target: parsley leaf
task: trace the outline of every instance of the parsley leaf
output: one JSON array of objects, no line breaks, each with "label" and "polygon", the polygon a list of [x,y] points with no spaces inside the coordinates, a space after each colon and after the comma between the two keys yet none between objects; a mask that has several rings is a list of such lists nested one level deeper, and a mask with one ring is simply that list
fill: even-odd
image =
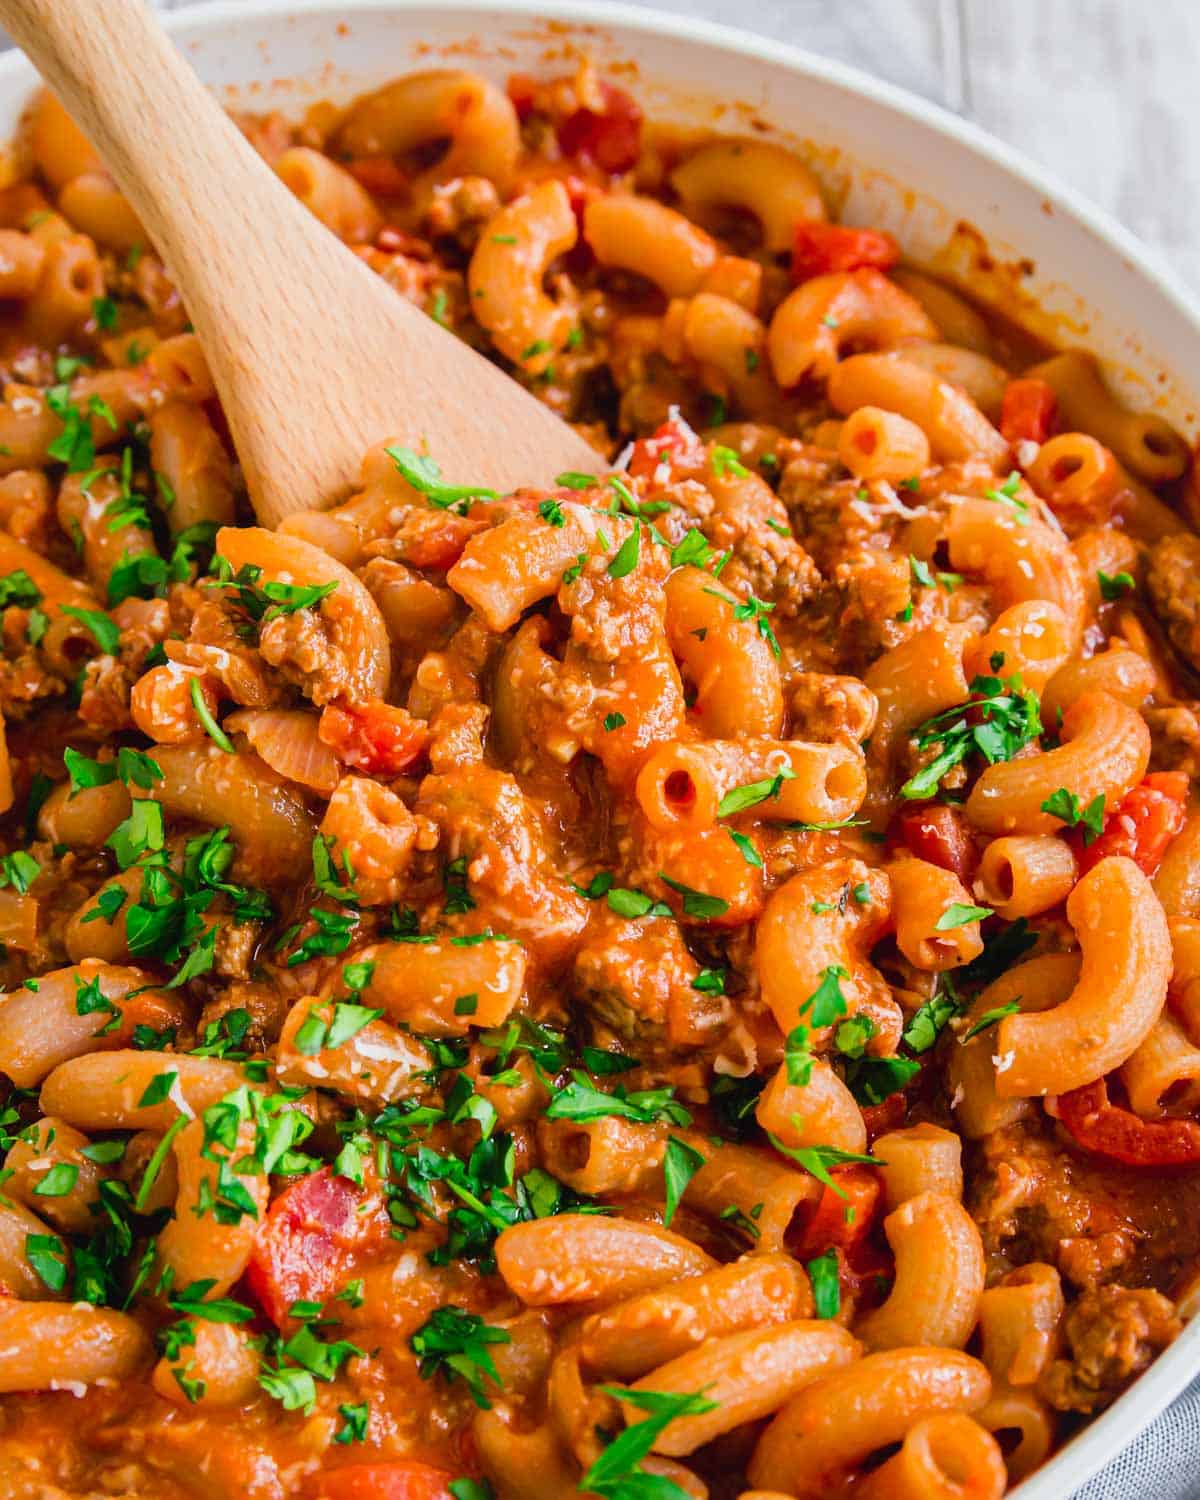
[{"label": "parsley leaf", "polygon": [[1041,810],[1070,826],[1082,825],[1084,832],[1084,843],[1089,846],[1096,841],[1104,830],[1105,816],[1105,794],[1101,793],[1091,800],[1086,808],[1081,807],[1079,797],[1065,788],[1060,787],[1041,803]]},{"label": "parsley leaf", "polygon": [[192,1282],[182,1290],[169,1297],[168,1305],[174,1310],[212,1323],[238,1325],[252,1321],[255,1315],[252,1308],[231,1298],[205,1299],[216,1284],[214,1277]]},{"label": "parsley leaf", "polygon": [[728,817],[747,810],[765,801],[779,798],[784,781],[795,779],[796,774],[790,765],[784,765],[775,776],[769,777],[734,788],[723,795],[718,805],[717,812],[719,817]]},{"label": "parsley leaf", "polygon": [[944,775],[974,752],[982,754],[989,764],[1010,760],[1023,747],[1042,733],[1037,695],[1023,688],[1019,676],[1004,681],[998,677],[976,676],[969,685],[973,699],[932,717],[914,731],[914,737],[921,750],[940,744],[940,751],[900,788],[900,795],[908,799],[933,797]]},{"label": "parsley leaf", "polygon": [[574,1071],[572,1081],[556,1093],[545,1112],[545,1118],[586,1122],[608,1117],[622,1118],[641,1123],[653,1123],[661,1119],[683,1127],[691,1123],[691,1114],[673,1098],[673,1089],[669,1087],[626,1094],[619,1084],[611,1094],[598,1089],[582,1072]]},{"label": "parsley leaf", "polygon": [[418,1372],[426,1381],[438,1373],[451,1383],[456,1377],[464,1380],[476,1407],[490,1410],[491,1404],[486,1392],[485,1379],[500,1389],[502,1383],[487,1346],[512,1342],[508,1331],[487,1324],[481,1317],[454,1306],[444,1306],[435,1310],[427,1321],[411,1335],[409,1342],[419,1361]]},{"label": "parsley leaf", "polygon": [[103,654],[112,655],[116,653],[119,645],[120,631],[116,624],[106,613],[69,605],[61,605],[61,612],[79,620],[89,630]]},{"label": "parsley leaf", "polygon": [[1037,943],[1037,934],[1031,931],[1027,919],[1019,918],[985,943],[984,952],[957,972],[957,981],[963,985],[985,987],[1015,964],[1020,957]]},{"label": "parsley leaf", "polygon": [[236,754],[235,748],[232,742],[221,728],[208,706],[199,677],[192,675],[189,686],[190,698],[198,720],[208,736],[222,751],[228,754]]},{"label": "parsley leaf", "polygon": [[666,1144],[663,1161],[665,1188],[665,1209],[663,1221],[664,1227],[669,1227],[688,1184],[705,1163],[705,1158],[695,1149],[676,1137],[670,1136]]},{"label": "parsley leaf", "polygon": [[729,903],[722,898],[698,891],[670,877],[660,870],[659,878],[672,890],[682,897],[682,909],[685,914],[703,920],[709,920],[723,915],[729,908]]},{"label": "parsley leaf", "polygon": [[1017,493],[1020,483],[1020,474],[1014,469],[1002,485],[985,491],[985,498],[1012,508],[1015,519],[1019,525],[1025,526],[1029,525],[1029,503]]},{"label": "parsley leaf", "polygon": [[859,1105],[879,1104],[891,1095],[902,1090],[920,1070],[920,1065],[916,1060],[898,1056],[880,1057],[863,1057],[847,1062],[844,1080]]},{"label": "parsley leaf", "polygon": [[730,475],[737,477],[747,477],[749,472],[734,450],[726,446],[717,444],[713,446],[710,453],[710,461],[713,472],[719,477]]},{"label": "parsley leaf", "polygon": [[662,1393],[618,1387],[600,1387],[605,1394],[651,1413],[645,1420],[627,1426],[603,1451],[579,1482],[579,1490],[594,1494],[604,1500],[686,1500],[687,1492],[669,1479],[647,1474],[641,1467],[642,1460],[649,1455],[661,1433],[677,1418],[702,1414],[716,1409],[717,1404],[700,1393]]},{"label": "parsley leaf", "polygon": [[1001,1021],[1002,1019],[1019,1011],[1019,1000],[1015,999],[1004,1005],[985,1011],[960,1040],[965,1043]]},{"label": "parsley leaf", "polygon": [[607,890],[607,904],[614,913],[628,919],[637,919],[645,916],[656,917],[670,917],[674,914],[666,903],[655,900],[645,893],[635,889],[612,887]]},{"label": "parsley leaf", "polygon": [[27,1234],[25,1240],[25,1256],[29,1264],[48,1289],[57,1292],[65,1289],[67,1278],[66,1249],[62,1240],[54,1234]]},{"label": "parsley leaf", "polygon": [[807,1262],[805,1268],[809,1277],[814,1303],[814,1316],[819,1319],[835,1318],[840,1310],[840,1283],[837,1252],[830,1250]]},{"label": "parsley leaf", "polygon": [[338,1406],[338,1412],[344,1419],[343,1424],[334,1435],[334,1442],[341,1444],[366,1441],[370,1410],[369,1403],[364,1401],[359,1403],[343,1403]]},{"label": "parsley leaf", "polygon": [[712,555],[712,549],[700,528],[696,527],[686,532],[682,539],[673,547],[670,558],[671,567],[690,565],[704,568]]},{"label": "parsley leaf", "polygon": [[1125,594],[1134,590],[1136,586],[1135,580],[1129,572],[1123,570],[1111,576],[1102,570],[1098,570],[1097,576],[1101,597],[1108,602],[1112,602],[1120,598]]},{"label": "parsley leaf", "polygon": [[984,919],[995,914],[992,908],[955,902],[947,906],[935,923],[935,931],[949,931]]},{"label": "parsley leaf", "polygon": [[910,1018],[902,1034],[902,1041],[912,1051],[919,1054],[928,1051],[935,1043],[949,1021],[961,1012],[962,1002],[943,977],[943,987],[921,1005]]},{"label": "parsley leaf", "polygon": [[773,1134],[768,1131],[768,1138],[775,1149],[795,1161],[811,1174],[841,1197],[847,1196],[830,1173],[830,1168],[837,1165],[856,1163],[879,1165],[879,1159],[826,1146],[788,1147]]},{"label": "parsley leaf", "polygon": [[640,554],[641,523],[637,522],[608,565],[607,570],[610,577],[618,579],[628,576],[637,566]]},{"label": "parsley leaf", "polygon": [[814,1030],[826,1028],[845,1015],[848,1007],[839,981],[848,978],[847,970],[839,965],[831,965],[822,970],[820,982],[816,990],[803,1001],[798,1010],[799,1022],[786,1037],[785,1052],[785,1063],[789,1084],[806,1086],[811,1079],[814,1057],[810,1046]]},{"label": "parsley leaf", "polygon": [[442,480],[440,468],[432,458],[418,454],[406,446],[393,445],[384,449],[400,474],[415,489],[426,497],[432,505],[440,509],[467,505],[473,498],[497,499],[497,491],[480,486],[457,486],[445,484]]},{"label": "parsley leaf", "polygon": [[38,604],[42,599],[43,595],[26,570],[19,568],[0,578],[0,608],[19,606],[29,608]]},{"label": "parsley leaf", "polygon": [[0,857],[0,887],[11,886],[20,895],[26,894],[41,872],[41,865],[26,851],[19,850]]}]

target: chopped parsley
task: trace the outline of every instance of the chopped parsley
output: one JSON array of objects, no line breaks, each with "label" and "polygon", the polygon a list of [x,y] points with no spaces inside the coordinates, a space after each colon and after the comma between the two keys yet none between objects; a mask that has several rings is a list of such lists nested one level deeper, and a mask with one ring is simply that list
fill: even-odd
[{"label": "chopped parsley", "polygon": [[998,1023],[1007,1016],[1017,1013],[1020,1007],[1018,998],[1003,1005],[985,1011],[961,1038],[962,1042],[967,1042]]},{"label": "chopped parsley", "polygon": [[705,1164],[705,1159],[700,1152],[674,1136],[670,1136],[667,1141],[663,1161],[665,1188],[665,1208],[663,1222],[664,1226],[669,1228],[679,1203],[690,1181]]},{"label": "chopped parsley", "polygon": [[1029,524],[1029,504],[1018,492],[1021,477],[1018,471],[1013,470],[1002,485],[985,491],[985,498],[1010,507],[1018,524],[1024,526]]},{"label": "chopped parsley", "polygon": [[0,579],[0,608],[15,606],[29,608],[40,603],[43,594],[25,569],[16,569]]},{"label": "chopped parsley", "polygon": [[677,567],[689,565],[703,568],[707,565],[712,555],[712,548],[699,527],[695,527],[686,532],[682,539],[673,547],[670,558],[671,567]]},{"label": "chopped parsley", "polygon": [[1102,570],[1098,570],[1097,579],[1102,599],[1108,602],[1115,601],[1136,588],[1136,581],[1129,572],[1123,570],[1111,576]]},{"label": "chopped parsley", "polygon": [[1084,843],[1089,846],[1097,840],[1104,831],[1105,817],[1105,793],[1100,793],[1083,808],[1077,795],[1060,787],[1041,804],[1041,810],[1058,819],[1069,826],[1082,826]]},{"label": "chopped parsley", "polygon": [[0,857],[0,888],[11,886],[18,895],[25,895],[41,872],[41,867],[37,860],[26,851],[18,850]]},{"label": "chopped parsley", "polygon": [[61,612],[79,620],[88,630],[103,653],[111,656],[116,653],[119,645],[120,631],[116,624],[106,613],[69,605],[61,605]]},{"label": "chopped parsley", "polygon": [[717,811],[719,817],[728,817],[747,810],[765,801],[778,799],[784,781],[795,779],[796,774],[790,765],[785,765],[776,775],[736,787],[724,794],[719,803]]},{"label": "chopped parsley", "polygon": [[843,1151],[837,1148],[826,1146],[788,1147],[773,1134],[768,1132],[770,1143],[777,1151],[795,1161],[824,1185],[842,1197],[846,1196],[829,1170],[836,1165],[861,1163],[871,1165],[880,1165],[879,1159],[872,1156]]},{"label": "chopped parsley", "polygon": [[815,1058],[811,1046],[814,1031],[829,1027],[846,1014],[848,1007],[840,982],[848,977],[846,969],[839,965],[831,965],[822,970],[819,986],[800,1004],[798,1024],[786,1035],[785,1062],[789,1084],[805,1086],[810,1082]]},{"label": "chopped parsley", "polygon": [[809,1277],[814,1303],[814,1316],[819,1319],[835,1318],[840,1310],[840,1283],[837,1252],[830,1250],[807,1262],[805,1268]]},{"label": "chopped parsley", "polygon": [[25,1252],[26,1260],[47,1288],[54,1292],[62,1292],[66,1285],[68,1272],[65,1245],[58,1236],[51,1234],[27,1234],[25,1240]]},{"label": "chopped parsley", "polygon": [[713,473],[719,477],[730,475],[737,477],[747,477],[749,472],[734,450],[726,446],[717,444],[711,448],[710,460]]},{"label": "chopped parsley", "polygon": [[730,904],[722,898],[698,891],[672,878],[660,870],[659,878],[673,891],[682,897],[682,907],[684,914],[700,920],[710,920],[726,913]]},{"label": "chopped parsley", "polygon": [[971,700],[931,717],[913,733],[919,749],[941,746],[936,755],[899,788],[902,796],[909,799],[933,797],[944,775],[977,751],[990,764],[1008,760],[1042,733],[1037,694],[1023,688],[1019,675],[1005,680],[995,676],[976,676],[970,684]]},{"label": "chopped parsley", "polygon": [[712,596],[732,605],[735,620],[753,622],[760,637],[768,643],[774,657],[778,659],[781,654],[781,648],[772,628],[768,616],[775,610],[775,605],[762,600],[752,594],[744,601],[740,602],[714,589],[705,589]]},{"label": "chopped parsley", "polygon": [[234,572],[227,559],[219,555],[213,559],[215,581],[211,586],[232,593],[237,604],[254,622],[262,624],[316,605],[335,591],[338,586],[337,579],[321,585],[296,585],[270,580],[260,583],[263,569],[249,562]]},{"label": "chopped parsley", "polygon": [[940,932],[952,930],[984,919],[995,914],[991,908],[954,902],[947,906],[935,923],[935,930]]},{"label": "chopped parsley", "polygon": [[545,1112],[545,1118],[568,1120],[582,1123],[608,1117],[616,1117],[647,1124],[662,1120],[675,1125],[685,1126],[691,1124],[691,1114],[673,1098],[674,1091],[670,1087],[626,1093],[619,1084],[611,1094],[596,1088],[582,1072],[574,1071],[570,1082],[555,1094]]},{"label": "chopped parsley", "polygon": [[662,1432],[677,1418],[702,1414],[716,1409],[717,1404],[700,1393],[663,1393],[619,1387],[600,1387],[605,1394],[650,1413],[646,1419],[628,1426],[608,1445],[579,1481],[579,1489],[606,1500],[687,1500],[687,1492],[672,1480],[646,1473],[641,1465]]},{"label": "chopped parsley", "polygon": [[192,675],[189,686],[190,697],[197,718],[208,737],[226,754],[236,754],[234,745],[221,728],[208,706],[199,677]]},{"label": "chopped parsley", "polygon": [[943,987],[921,1005],[910,1017],[902,1034],[902,1041],[912,1052],[920,1054],[927,1051],[933,1046],[948,1023],[962,1011],[962,1002],[947,976],[942,976]]},{"label": "chopped parsley", "polygon": [[634,528],[622,544],[606,568],[609,576],[615,579],[624,578],[634,571],[638,563],[640,554],[641,522],[635,522]]},{"label": "chopped parsley", "polygon": [[385,449],[401,476],[436,508],[465,510],[473,499],[496,499],[497,491],[477,485],[456,486],[443,483],[440,468],[432,458],[418,454],[406,446],[392,445]]},{"label": "chopped parsley", "polygon": [[476,1406],[481,1409],[490,1409],[485,1381],[501,1389],[501,1381],[488,1346],[511,1343],[511,1336],[506,1330],[487,1324],[481,1317],[454,1306],[444,1306],[435,1310],[427,1321],[411,1335],[409,1342],[419,1361],[418,1372],[426,1381],[438,1375],[450,1382],[460,1379],[465,1383]]}]

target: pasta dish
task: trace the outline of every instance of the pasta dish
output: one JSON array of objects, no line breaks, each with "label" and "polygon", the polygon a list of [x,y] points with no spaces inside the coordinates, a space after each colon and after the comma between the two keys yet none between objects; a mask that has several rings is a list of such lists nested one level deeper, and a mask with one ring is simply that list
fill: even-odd
[{"label": "pasta dish", "polygon": [[27,172],[0,190],[0,711],[0,1494],[20,1500],[837,1500],[996,1500],[1121,1394],[1176,1336],[1200,1299],[1200,701],[1200,504],[1187,443],[1162,417],[1122,406],[1089,351],[1048,349],[903,256],[888,233],[837,222],[804,160],[778,143],[673,129],[586,64],[570,75],[494,81],[444,68],[401,77],[343,110],[240,118],[249,140],[306,206],[396,291],[508,370],[595,446],[594,469],[501,495],[408,434],[373,448],[350,498],[258,528],[188,309],[109,173],[52,95],[32,101],[20,141]]}]

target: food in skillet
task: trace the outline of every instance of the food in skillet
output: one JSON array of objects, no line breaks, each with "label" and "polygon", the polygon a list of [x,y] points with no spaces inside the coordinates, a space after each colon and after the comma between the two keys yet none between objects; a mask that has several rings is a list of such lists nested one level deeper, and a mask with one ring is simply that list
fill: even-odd
[{"label": "food in skillet", "polygon": [[1186,444],[1162,419],[1121,408],[1084,351],[1050,354],[901,258],[887,234],[829,222],[818,185],[796,154],[763,141],[705,140],[645,121],[633,98],[583,66],[574,77],[492,83],[463,71],[403,77],[321,125],[252,117],[243,128],[291,188],[401,294],[502,362],[596,444],[595,470],[503,497],[397,440],[369,453],[354,497],[268,532],[255,528],[202,355],[166,271],[88,146],[46,95],[28,117],[31,176],[0,191],[4,398],[0,411],[3,770],[0,1266],[0,1488],[6,1496],[344,1500],[678,1500],[682,1497],[1000,1497],[1175,1338],[1196,1297],[1200,1076],[1200,820],[1189,810],[1200,745],[1196,511]]}]

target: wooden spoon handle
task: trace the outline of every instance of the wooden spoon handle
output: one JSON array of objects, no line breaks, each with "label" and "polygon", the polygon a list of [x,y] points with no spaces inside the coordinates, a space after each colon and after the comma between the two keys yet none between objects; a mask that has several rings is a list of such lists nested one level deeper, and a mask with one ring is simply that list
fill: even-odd
[{"label": "wooden spoon handle", "polygon": [[597,455],[541,403],[388,286],[308,212],[253,149],[185,62],[142,0],[0,0],[0,22],[21,45],[101,154],[165,260],[200,338],[229,421],[253,502],[263,524],[272,526],[290,512],[331,503],[353,485],[369,445],[391,436],[428,451],[463,479],[507,490],[569,468],[590,467]]}]

